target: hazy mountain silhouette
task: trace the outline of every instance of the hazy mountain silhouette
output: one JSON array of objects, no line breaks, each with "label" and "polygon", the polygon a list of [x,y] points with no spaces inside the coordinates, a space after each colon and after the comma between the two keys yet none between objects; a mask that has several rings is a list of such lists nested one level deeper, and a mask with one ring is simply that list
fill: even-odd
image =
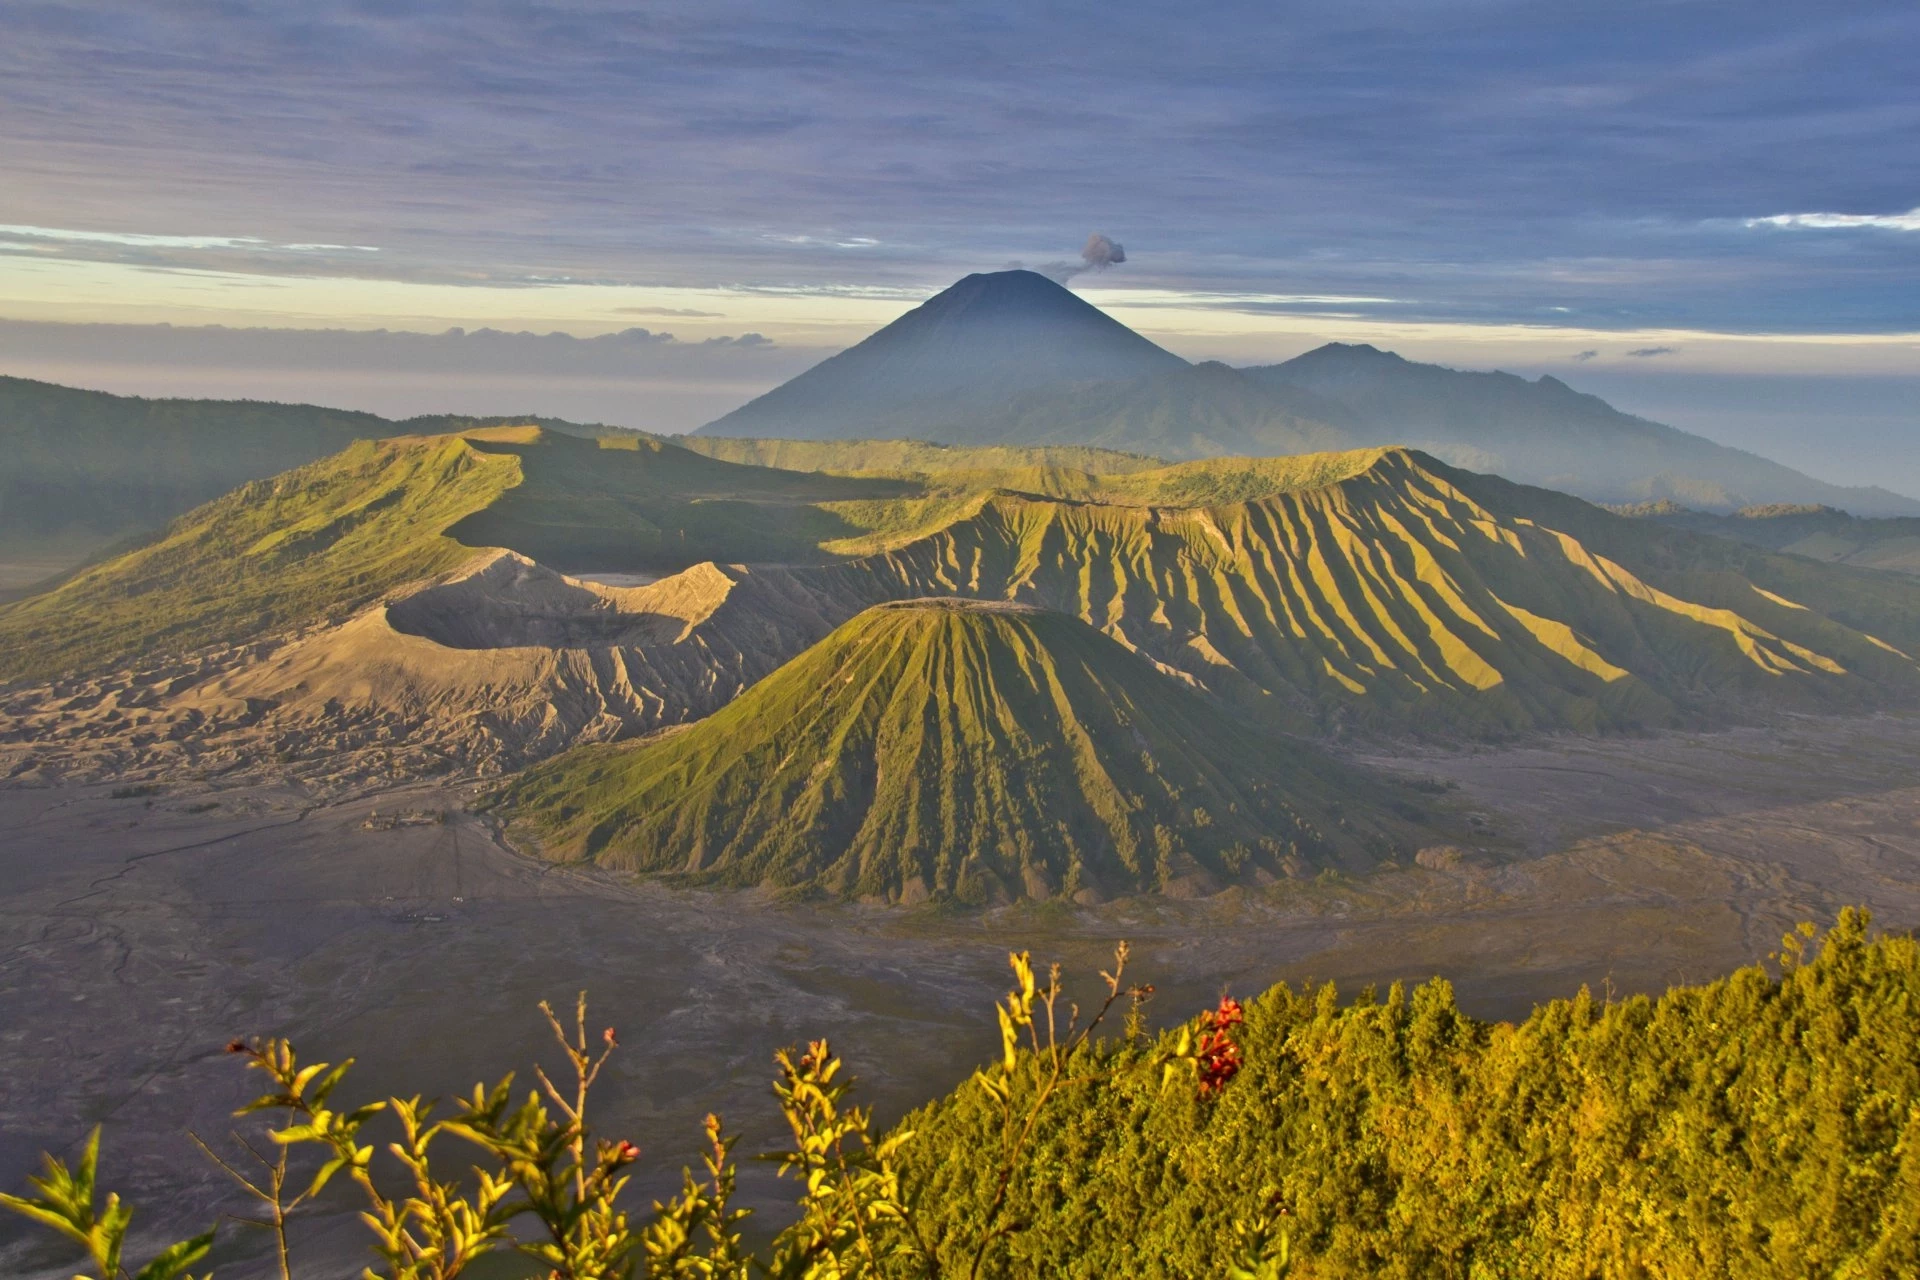
[{"label": "hazy mountain silhouette", "polygon": [[1186,362],[1098,310],[1056,282],[1031,271],[1013,270],[968,276],[859,343],[699,430],[704,435],[842,439],[878,436],[971,440],[969,425],[1004,414],[1011,397],[1039,388],[1082,382],[1123,381],[1186,367]]},{"label": "hazy mountain silhouette", "polygon": [[1823,482],[1757,455],[1617,410],[1599,397],[1578,392],[1550,375],[1531,381],[1506,372],[1469,372],[1413,362],[1370,345],[1330,343],[1282,364],[1248,369],[1246,375],[1273,385],[1303,390],[1342,404],[1350,411],[1351,445],[1407,444],[1423,448],[1457,465],[1613,504],[1671,499],[1687,506],[1723,510],[1768,503],[1823,503],[1865,515],[1920,515],[1920,502],[1878,487],[1846,487]]},{"label": "hazy mountain silhouette", "polygon": [[1466,372],[1414,362],[1367,345],[1329,344],[1282,364],[1238,370],[1214,363],[1191,366],[1036,272],[1010,271],[969,276],[862,342],[699,430],[701,435],[814,439],[910,438],[959,445],[1091,445],[1178,460],[1227,455],[1266,455],[1399,444],[1421,447],[1453,464],[1616,504],[1670,499],[1695,508],[1726,510],[1767,503],[1820,503],[1865,515],[1920,515],[1920,502],[1877,487],[1846,487],[1823,482],[1756,455],[1629,414],[1546,375],[1533,381],[1503,372]]}]

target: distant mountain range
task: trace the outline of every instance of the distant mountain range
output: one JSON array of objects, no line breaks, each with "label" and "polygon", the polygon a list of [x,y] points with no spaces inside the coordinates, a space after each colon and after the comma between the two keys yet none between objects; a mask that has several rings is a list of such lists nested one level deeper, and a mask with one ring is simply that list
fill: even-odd
[{"label": "distant mountain range", "polygon": [[1009,271],[970,276],[856,345],[699,430],[696,435],[833,439],[900,436],[965,445],[1092,445],[1175,460],[1230,455],[1269,455],[1398,444],[1421,448],[1453,464],[1614,504],[1669,499],[1697,508],[1729,510],[1759,503],[1823,503],[1863,515],[1920,515],[1920,502],[1880,488],[1830,485],[1748,452],[1627,414],[1548,376],[1531,381],[1510,374],[1462,372],[1413,362],[1366,345],[1329,344],[1283,364],[1239,370],[1215,363],[1191,366],[1035,272]]}]

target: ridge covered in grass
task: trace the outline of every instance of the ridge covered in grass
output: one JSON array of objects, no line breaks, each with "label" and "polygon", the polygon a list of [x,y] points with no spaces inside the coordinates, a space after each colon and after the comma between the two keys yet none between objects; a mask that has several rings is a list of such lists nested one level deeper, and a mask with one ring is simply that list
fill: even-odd
[{"label": "ridge covered in grass", "polygon": [[765,884],[908,901],[937,897],[973,902],[1061,894],[1086,900],[1141,890],[1207,892],[1238,881],[1301,875],[1326,865],[1370,866],[1413,826],[1381,815],[1406,802],[1396,789],[1293,743],[1240,727],[1191,688],[1072,618],[1014,605],[936,598],[870,608],[707,719],[684,730],[637,744],[579,748],[517,779],[502,794],[516,826],[554,856],[728,884]]},{"label": "ridge covered in grass", "polygon": [[814,573],[820,588],[872,599],[944,594],[1016,600],[1075,615],[1232,700],[1294,728],[1503,732],[1542,728],[1605,729],[1689,722],[1739,704],[1816,710],[1871,706],[1920,693],[1920,590],[1897,578],[1826,566],[1625,520],[1573,498],[1454,470],[1414,450],[1386,449],[1282,459],[1220,459],[1100,479],[1091,501],[1000,493],[967,518],[889,553]]}]

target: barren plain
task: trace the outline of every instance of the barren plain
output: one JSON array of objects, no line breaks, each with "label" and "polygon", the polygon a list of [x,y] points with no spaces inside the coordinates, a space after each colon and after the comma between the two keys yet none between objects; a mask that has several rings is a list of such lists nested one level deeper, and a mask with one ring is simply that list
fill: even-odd
[{"label": "barren plain", "polygon": [[[1152,1021],[1171,1024],[1227,986],[1248,995],[1279,979],[1334,978],[1345,987],[1446,974],[1472,1013],[1507,1018],[1586,983],[1617,996],[1714,976],[1767,955],[1790,924],[1863,902],[1890,928],[1920,925],[1920,717],[1784,718],[1763,729],[1596,739],[1550,738],[1515,746],[1368,757],[1367,762],[1425,780],[1486,834],[1486,848],[1357,879],[1326,878],[1191,902],[1133,898],[1090,910],[1043,902],[972,915],[686,891],[528,859],[501,844],[467,784],[313,795],[296,783],[10,784],[0,791],[0,869],[11,889],[0,923],[0,1169],[11,1186],[44,1148],[70,1155],[92,1123],[104,1124],[104,1179],[142,1207],[135,1232],[194,1227],[240,1205],[182,1132],[187,1124],[214,1140],[251,1086],[221,1049],[234,1036],[294,1034],[309,1056],[360,1059],[346,1094],[449,1093],[536,1061],[544,1048],[536,1003],[590,991],[594,1018],[622,1036],[598,1120],[646,1149],[644,1192],[666,1193],[696,1149],[700,1115],[717,1109],[756,1151],[778,1140],[767,1082],[773,1049],[812,1035],[832,1035],[886,1121],[959,1081],[991,1046],[991,1013],[1009,947],[1028,948],[1090,978],[1119,937],[1133,940],[1137,977],[1157,985]],[[354,1274],[360,1245],[345,1187],[301,1227],[316,1274]],[[11,1219],[0,1224],[0,1271],[61,1276],[62,1252]],[[227,1229],[221,1271],[250,1275],[264,1241]],[[745,1190],[769,1224],[782,1193],[762,1167],[748,1166]]]}]

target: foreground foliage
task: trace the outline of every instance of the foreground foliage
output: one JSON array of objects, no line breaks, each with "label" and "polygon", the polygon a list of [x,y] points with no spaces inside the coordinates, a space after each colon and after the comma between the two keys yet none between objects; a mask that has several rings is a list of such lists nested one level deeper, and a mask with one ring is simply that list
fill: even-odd
[{"label": "foreground foliage", "polygon": [[[1430,1276],[1439,1277],[1900,1277],[1920,1273],[1920,943],[1910,936],[1868,937],[1866,914],[1848,910],[1810,957],[1811,925],[1784,940],[1777,978],[1759,966],[1655,999],[1553,1001],[1522,1024],[1482,1024],[1459,1012],[1444,981],[1340,1007],[1332,986],[1277,987],[1245,1006],[1232,999],[1156,1039],[1143,1033],[1139,1008],[1152,989],[1123,985],[1124,947],[1090,1018],[1062,1002],[1057,968],[1041,980],[1023,955],[1012,956],[1016,985],[997,1010],[1003,1053],[950,1096],[880,1134],[825,1041],[778,1055],[775,1092],[793,1143],[769,1156],[798,1187],[798,1217],[757,1257],[744,1245],[731,1137],[709,1116],[709,1154],[676,1196],[639,1214],[622,1199],[637,1149],[595,1136],[587,1122],[589,1091],[617,1041],[590,1035],[583,1001],[569,1024],[546,1012],[568,1067],[519,1096],[510,1078],[442,1108],[412,1097],[341,1109],[332,1099],[350,1065],[302,1064],[283,1041],[230,1046],[271,1088],[245,1111],[276,1117],[267,1138],[235,1161],[203,1145],[265,1210],[246,1220],[274,1235],[283,1277],[294,1274],[287,1226],[335,1179],[356,1188],[384,1278],[447,1280],[486,1255],[518,1250],[554,1277],[831,1278]],[[120,1261],[131,1212],[115,1195],[96,1205],[97,1131],[74,1170],[51,1158],[33,1196],[0,1200],[82,1244],[102,1280],[176,1280],[207,1255],[211,1231],[166,1248],[137,1274]],[[1129,1005],[1121,1037],[1092,1039],[1120,1001]]]},{"label": "foreground foliage", "polygon": [[[1130,1029],[1151,989],[1124,986],[1125,944],[1105,981],[1106,999],[1088,1019],[1062,1000],[1058,967],[1041,984],[1024,952],[1010,956],[1016,985],[997,1009],[1003,1054],[975,1077],[998,1100],[997,1145],[987,1171],[1002,1195],[979,1215],[980,1229],[965,1256],[949,1264],[927,1247],[917,1200],[900,1180],[898,1157],[912,1133],[874,1134],[870,1110],[848,1103],[852,1082],[825,1040],[778,1053],[774,1092],[792,1135],[792,1147],[764,1155],[797,1184],[798,1217],[760,1257],[746,1250],[739,1227],[751,1211],[734,1208],[733,1144],[715,1115],[705,1120],[709,1148],[701,1175],[685,1170],[681,1193],[638,1217],[622,1201],[639,1149],[595,1136],[588,1123],[590,1092],[618,1043],[612,1028],[592,1038],[583,993],[570,1026],[541,1006],[568,1068],[555,1077],[535,1066],[537,1086],[517,1101],[512,1076],[441,1108],[418,1097],[377,1100],[344,1110],[332,1099],[353,1064],[302,1063],[286,1041],[232,1042],[227,1049],[268,1080],[269,1090],[235,1114],[275,1117],[257,1138],[231,1133],[235,1159],[193,1134],[194,1142],[263,1209],[234,1220],[270,1232],[282,1280],[297,1274],[288,1225],[338,1178],[354,1186],[381,1266],[363,1274],[400,1280],[452,1280],[485,1256],[512,1250],[536,1260],[553,1280],[613,1280],[624,1277],[699,1280],[980,1277],[994,1247],[1027,1226],[1004,1213],[1003,1199],[1049,1100],[1095,1080],[1091,1038],[1116,1003],[1128,1000]],[[73,1169],[50,1155],[30,1197],[0,1195],[1,1203],[84,1246],[101,1280],[180,1280],[210,1252],[215,1230],[166,1247],[136,1274],[120,1262],[133,1211],[114,1193],[97,1205],[98,1128]],[[1219,1067],[1189,1050],[1165,1056],[1169,1080],[1191,1070],[1206,1088],[1220,1080]],[[479,1162],[463,1169],[437,1142],[461,1138]],[[1248,1261],[1267,1269],[1279,1253],[1268,1241]],[[384,1120],[390,1127],[384,1143],[373,1132]]]},{"label": "foreground foliage", "polygon": [[[1543,1006],[1521,1025],[1480,1023],[1459,1012],[1444,981],[1339,1006],[1332,986],[1276,987],[1249,1005],[1238,1037],[1245,1068],[1216,1101],[1162,1088],[1153,1046],[1110,1045],[1103,1081],[1046,1110],[1007,1205],[1030,1229],[1008,1241],[1008,1275],[1177,1277],[1226,1275],[1239,1242],[1230,1225],[1269,1206],[1291,1224],[1297,1275],[1434,1277],[1785,1276],[1893,1277],[1920,1274],[1920,946],[1910,937],[1867,938],[1865,915],[1848,911],[1804,964],[1800,936],[1789,938],[1777,980],[1757,965],[1711,984],[1610,1003],[1582,994]],[[917,1137],[903,1154],[903,1177],[924,1196],[936,1248],[948,1257],[973,1236],[988,1200],[981,1157],[995,1133],[996,1099],[974,1082],[904,1121]]]}]

